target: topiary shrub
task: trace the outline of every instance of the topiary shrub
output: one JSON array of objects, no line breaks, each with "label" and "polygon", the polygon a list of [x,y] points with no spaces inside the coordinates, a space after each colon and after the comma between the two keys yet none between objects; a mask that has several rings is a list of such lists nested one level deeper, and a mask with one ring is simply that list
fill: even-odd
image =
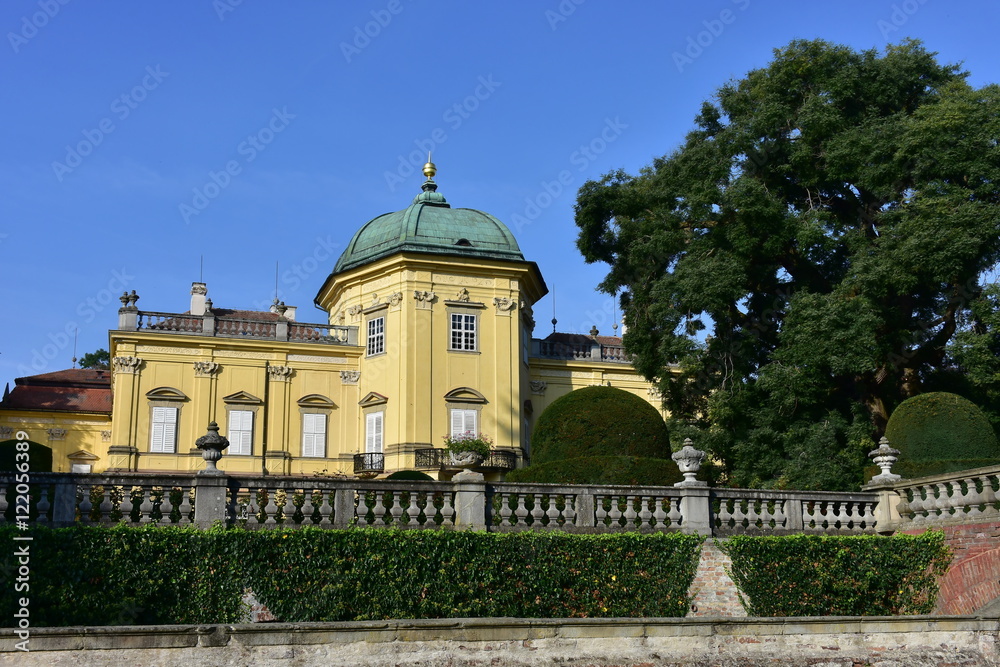
[{"label": "topiary shrub", "polygon": [[524,483],[585,484],[643,486],[670,486],[684,479],[676,464],[671,460],[629,456],[600,456],[596,457],[582,457],[533,465],[512,471],[506,477],[505,481]]},{"label": "topiary shrub", "polygon": [[574,458],[600,456],[631,456],[669,459],[671,452],[666,426],[658,411],[642,398],[616,388],[600,386],[575,390],[557,399],[544,410],[539,418],[531,442],[531,460],[533,465]]},{"label": "topiary shrub", "polygon": [[886,435],[891,445],[900,451],[898,472],[909,478],[945,473],[1000,463],[1000,444],[988,420],[975,404],[959,395],[945,392],[931,392],[910,398],[902,402],[891,415],[886,428]]}]

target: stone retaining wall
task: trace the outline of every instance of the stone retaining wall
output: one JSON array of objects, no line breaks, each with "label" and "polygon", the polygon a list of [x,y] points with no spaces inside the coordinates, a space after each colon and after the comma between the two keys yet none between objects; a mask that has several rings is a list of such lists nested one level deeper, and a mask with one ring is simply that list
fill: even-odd
[{"label": "stone retaining wall", "polygon": [[986,618],[921,616],[904,618],[670,619],[453,619],[344,623],[32,629],[28,654],[14,649],[17,639],[9,629],[0,632],[0,665],[52,667],[170,665],[229,667],[248,665],[326,665],[348,667],[394,665],[411,667],[514,666],[562,665],[566,667],[632,666],[721,667],[812,665],[827,667],[929,667],[934,666],[997,667],[1000,663],[997,643],[1000,621]]}]

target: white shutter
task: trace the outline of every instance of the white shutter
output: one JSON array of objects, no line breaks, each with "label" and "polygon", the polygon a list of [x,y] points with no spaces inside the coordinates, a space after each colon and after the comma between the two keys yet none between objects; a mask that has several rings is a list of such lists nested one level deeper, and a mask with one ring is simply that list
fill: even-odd
[{"label": "white shutter", "polygon": [[153,407],[152,414],[150,452],[167,453],[174,453],[178,409],[174,407]]},{"label": "white shutter", "polygon": [[383,450],[383,412],[377,412],[366,415],[366,453],[381,453]]},{"label": "white shutter", "polygon": [[478,435],[477,422],[477,410],[452,409],[451,412],[451,438],[459,438],[469,434],[473,436]]},{"label": "white shutter", "polygon": [[326,414],[303,414],[302,457],[323,457],[325,454]]},{"label": "white shutter", "polygon": [[253,412],[248,410],[229,410],[229,426],[228,437],[230,441],[230,454],[239,455],[252,455],[253,424]]},{"label": "white shutter", "polygon": [[454,439],[461,437],[464,433],[464,419],[462,414],[462,410],[453,409],[451,412],[451,437]]}]

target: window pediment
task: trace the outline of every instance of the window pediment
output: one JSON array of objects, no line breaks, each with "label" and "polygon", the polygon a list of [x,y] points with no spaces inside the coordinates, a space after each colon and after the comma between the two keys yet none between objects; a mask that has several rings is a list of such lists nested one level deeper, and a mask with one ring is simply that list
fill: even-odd
[{"label": "window pediment", "polygon": [[336,407],[333,401],[327,397],[319,394],[311,394],[301,397],[296,403],[301,407],[326,408],[331,409]]},{"label": "window pediment", "polygon": [[78,463],[101,460],[99,459],[101,458],[85,450],[79,450],[67,456],[73,463]]},{"label": "window pediment", "polygon": [[388,399],[386,396],[374,392],[370,392],[359,402],[359,406],[363,407],[369,407],[377,405],[383,405],[387,403]]},{"label": "window pediment", "polygon": [[180,401],[187,401],[188,397],[184,393],[177,389],[170,387],[159,387],[153,389],[146,393],[146,398],[153,400]]},{"label": "window pediment", "polygon": [[474,389],[467,387],[460,387],[447,392],[444,397],[446,402],[477,403],[484,404],[488,402],[484,395]]},{"label": "window pediment", "polygon": [[262,404],[262,400],[245,391],[240,391],[233,394],[223,397],[223,402],[229,404],[256,405]]}]

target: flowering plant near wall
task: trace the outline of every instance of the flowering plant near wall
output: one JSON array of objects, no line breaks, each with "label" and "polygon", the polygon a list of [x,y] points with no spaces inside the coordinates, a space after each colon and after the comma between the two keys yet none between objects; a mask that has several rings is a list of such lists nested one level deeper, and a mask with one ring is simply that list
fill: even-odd
[{"label": "flowering plant near wall", "polygon": [[444,436],[446,450],[453,453],[470,452],[476,453],[484,458],[488,457],[493,447],[493,440],[486,434],[469,431],[457,436]]}]

